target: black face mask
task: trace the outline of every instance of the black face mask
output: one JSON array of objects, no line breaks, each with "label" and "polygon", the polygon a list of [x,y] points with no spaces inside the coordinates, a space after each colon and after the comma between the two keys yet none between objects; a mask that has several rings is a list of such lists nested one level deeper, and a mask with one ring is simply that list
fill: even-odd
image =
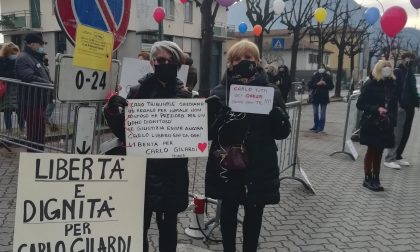
[{"label": "black face mask", "polygon": [[49,61],[44,59],[43,61],[45,66],[49,66]]},{"label": "black face mask", "polygon": [[155,65],[155,71],[154,73],[157,78],[161,81],[166,83],[172,81],[176,80],[178,68],[176,64],[161,64],[159,65]]},{"label": "black face mask", "polygon": [[234,75],[239,75],[240,77],[247,78],[254,76],[257,71],[256,64],[255,62],[247,60],[242,60],[241,62],[234,66],[233,67],[232,71]]}]

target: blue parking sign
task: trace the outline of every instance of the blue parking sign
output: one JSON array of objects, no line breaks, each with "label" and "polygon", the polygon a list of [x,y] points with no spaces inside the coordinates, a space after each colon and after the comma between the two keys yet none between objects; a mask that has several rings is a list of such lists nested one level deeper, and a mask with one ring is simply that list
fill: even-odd
[{"label": "blue parking sign", "polygon": [[283,50],[285,47],[285,42],[284,38],[272,38],[272,50],[276,51]]}]

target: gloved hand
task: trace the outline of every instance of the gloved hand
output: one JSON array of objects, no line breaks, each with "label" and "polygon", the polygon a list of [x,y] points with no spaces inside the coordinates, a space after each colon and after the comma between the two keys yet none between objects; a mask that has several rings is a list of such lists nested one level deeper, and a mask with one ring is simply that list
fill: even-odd
[{"label": "gloved hand", "polygon": [[104,109],[104,116],[107,122],[107,123],[114,135],[118,137],[121,141],[125,142],[125,129],[124,122],[125,118],[124,111],[125,106],[128,106],[127,100],[120,96],[116,95],[115,95],[110,98]]},{"label": "gloved hand", "polygon": [[112,111],[117,111],[119,107],[124,108],[127,106],[128,106],[127,100],[124,98],[118,95],[113,95],[109,100],[106,106],[106,108]]},{"label": "gloved hand", "polygon": [[289,120],[289,116],[285,110],[283,108],[279,107],[272,107],[274,108],[270,111],[269,115],[272,131],[274,138],[279,140],[284,139],[288,137],[291,131],[291,125]]}]

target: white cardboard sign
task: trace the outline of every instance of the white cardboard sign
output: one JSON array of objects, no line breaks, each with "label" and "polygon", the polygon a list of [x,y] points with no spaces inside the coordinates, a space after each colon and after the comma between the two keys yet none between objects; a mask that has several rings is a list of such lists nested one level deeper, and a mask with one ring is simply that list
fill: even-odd
[{"label": "white cardboard sign", "polygon": [[128,100],[128,106],[125,112],[126,120],[126,142],[128,155],[140,154],[149,158],[173,158],[196,157],[208,157],[208,147],[207,105],[204,99],[140,99],[138,100]]},{"label": "white cardboard sign", "polygon": [[[127,95],[131,87],[138,85],[138,80],[142,78],[145,75],[149,73],[153,73],[154,71],[149,61],[145,60],[140,60],[136,58],[132,58],[125,57],[123,60],[122,67],[120,84],[122,88],[118,94],[123,97],[127,97]],[[189,65],[182,65],[178,73],[178,78],[185,84],[187,80]]]},{"label": "white cardboard sign", "polygon": [[239,112],[259,114],[268,114],[272,109],[274,97],[274,88],[272,87],[249,86],[243,85],[234,85],[234,84],[230,86],[229,107],[235,112]]},{"label": "white cardboard sign", "polygon": [[143,245],[143,223],[146,159],[138,157],[88,155],[20,153],[18,188],[16,206],[13,251],[84,251],[88,248],[93,251],[102,251],[100,243],[104,244],[106,251],[142,251]]}]

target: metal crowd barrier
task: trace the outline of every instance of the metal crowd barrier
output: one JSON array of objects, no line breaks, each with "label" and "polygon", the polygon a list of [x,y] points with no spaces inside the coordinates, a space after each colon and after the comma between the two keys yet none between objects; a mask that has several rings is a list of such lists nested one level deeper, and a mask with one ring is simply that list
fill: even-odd
[{"label": "metal crowd barrier", "polygon": [[345,124],[342,143],[342,147],[340,151],[333,152],[330,156],[341,153],[346,155],[350,157],[355,161],[358,157],[358,153],[352,142],[351,138],[357,129],[358,121],[359,120],[358,111],[356,104],[360,93],[357,93],[350,96],[348,100]]},{"label": "metal crowd barrier", "polygon": [[[298,101],[295,102],[287,103],[286,108],[289,115],[289,120],[291,124],[291,132],[289,136],[285,139],[276,141],[278,149],[277,153],[280,171],[280,181],[287,179],[292,179],[301,182],[305,187],[313,193],[316,193],[306,174],[300,164],[298,153],[298,147],[300,126],[302,110],[302,103]],[[299,171],[303,178],[297,177],[296,173],[297,169]],[[291,175],[285,175],[286,172],[291,169]]]},{"label": "metal crowd barrier", "polygon": [[[73,138],[76,125],[75,110],[79,104],[63,103],[55,99],[55,88],[53,84],[47,83],[26,83],[18,80],[5,78],[0,78],[7,83],[7,92],[0,100],[0,143],[11,152],[10,146],[18,146],[27,148],[28,151],[39,152],[54,152],[73,153]],[[94,153],[96,153],[102,140],[104,132],[102,125],[101,109],[102,103],[94,103],[99,111],[97,119],[97,129],[95,132],[95,142]]]}]

